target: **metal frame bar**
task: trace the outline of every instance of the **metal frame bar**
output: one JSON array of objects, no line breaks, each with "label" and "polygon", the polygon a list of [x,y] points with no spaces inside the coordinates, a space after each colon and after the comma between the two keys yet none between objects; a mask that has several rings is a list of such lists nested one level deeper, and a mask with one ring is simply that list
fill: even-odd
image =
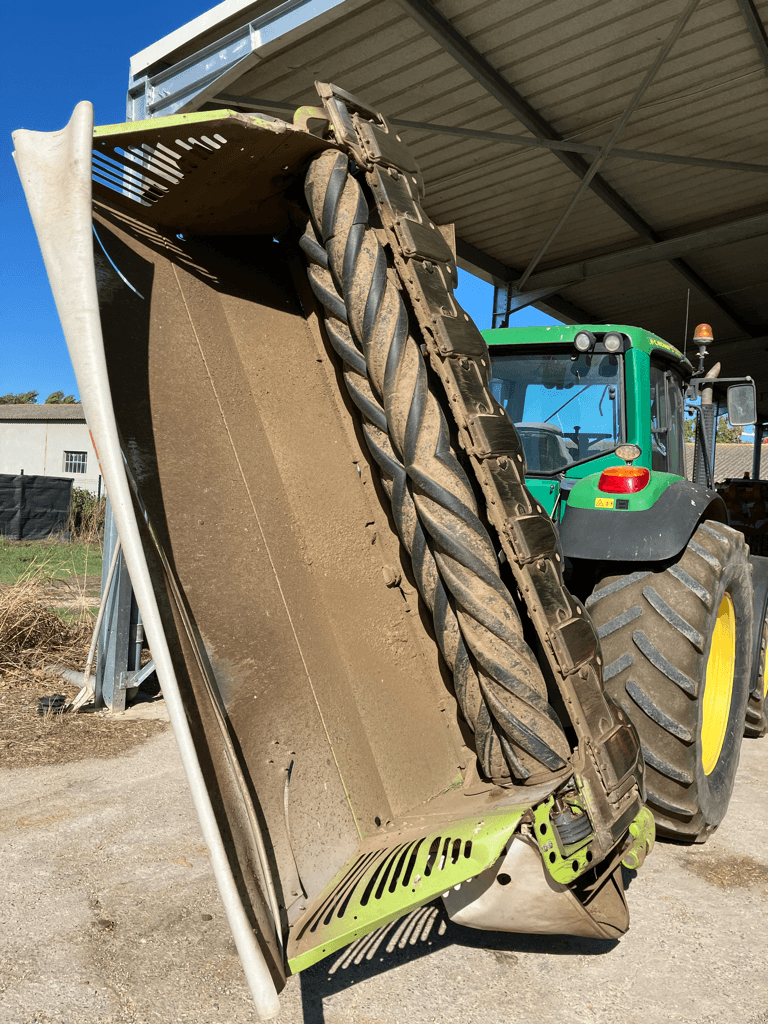
[{"label": "metal frame bar", "polygon": [[696,412],[696,437],[694,453],[693,474],[693,483],[701,483],[703,477],[707,487],[713,488],[714,460],[715,406],[711,404],[697,407]]},{"label": "metal frame bar", "polygon": [[699,0],[690,0],[677,20],[671,32],[655,58],[600,151],[594,158],[587,172],[581,180],[569,203],[526,268],[516,286],[521,290],[547,251],[602,165],[618,140],[645,93],[651,84],[699,3]]},{"label": "metal frame bar", "polygon": [[264,47],[332,10],[347,5],[349,0],[287,0],[283,4],[243,25],[172,66],[158,71],[153,75],[145,74],[130,80],[127,101],[126,120],[133,121],[167,115],[191,109],[190,103],[206,101],[206,88],[220,81],[223,86],[236,74],[240,74],[259,60]]},{"label": "metal frame bar", "polygon": [[759,422],[755,424],[752,475],[752,479],[760,479],[762,448],[762,443],[764,432],[765,424]]},{"label": "metal frame bar", "polygon": [[[557,152],[568,152],[591,156],[599,154],[601,146],[569,140],[560,141],[515,135],[390,117],[390,124],[407,129],[466,137],[480,141],[488,141],[523,148],[534,148]],[[768,164],[756,164],[744,162],[719,160],[708,158],[613,147],[610,156],[615,159],[635,160],[709,168],[718,170],[768,173]]]},{"label": "metal frame bar", "polygon": [[[510,315],[536,302],[541,301],[555,294],[558,290],[559,286],[540,288],[523,292],[512,284],[508,284],[501,289],[495,289],[494,301],[493,326],[508,327]],[[503,303],[501,297],[503,291]]]},{"label": "metal frame bar", "polygon": [[[522,96],[454,27],[428,0],[395,0],[398,4],[462,66],[505,109],[537,137],[563,142],[562,137],[548,121],[525,100]],[[661,237],[599,173],[594,175],[589,187],[601,200],[639,235],[649,242],[663,241]],[[709,300],[743,333],[751,338],[753,332],[728,305],[719,298],[712,287],[681,259],[674,259],[669,262],[694,287]],[[588,173],[589,166],[578,153],[555,151],[555,155],[575,174],[580,178]]]},{"label": "metal frame bar", "polygon": [[151,672],[145,672],[137,683],[135,679],[140,668],[141,651],[144,634],[143,625],[123,553],[120,553],[113,579],[108,581],[108,570],[118,538],[111,502],[107,497],[105,521],[101,600],[105,607],[99,631],[96,671],[94,679],[95,705],[105,704],[112,712],[125,710],[128,688],[139,685]]},{"label": "metal frame bar", "polygon": [[736,0],[752,40],[767,73],[768,73],[768,35],[755,6],[753,0]]},{"label": "metal frame bar", "polygon": [[[574,304],[555,291],[550,291],[549,295],[533,298],[531,302],[518,302],[514,287],[510,284],[497,284],[494,291],[494,310],[501,309],[501,314],[494,312],[492,320],[492,327],[509,327],[507,308],[510,315],[531,304],[568,323],[575,324],[600,323],[602,318],[594,313]],[[497,292],[501,294],[503,298],[496,299]]]},{"label": "metal frame bar", "polygon": [[[456,238],[457,263],[460,267],[479,276],[493,285],[495,290],[494,311],[498,304],[496,295],[500,292],[506,293],[511,287],[510,283],[519,276],[519,272],[479,249],[462,238]],[[558,294],[553,294],[541,303],[571,323],[592,323],[600,320],[595,314],[575,305]],[[494,314],[492,326],[502,326]]]},{"label": "metal frame bar", "polygon": [[730,221],[707,229],[680,234],[671,239],[603,255],[542,271],[528,278],[527,290],[567,287],[587,279],[651,264],[707,248],[711,248],[768,234],[768,213]]},{"label": "metal frame bar", "polygon": [[[436,133],[507,145],[517,148],[534,148],[557,152],[569,152],[592,156],[600,154],[601,146],[569,140],[558,141],[426,122],[415,121],[394,117],[388,117],[389,123],[396,127],[428,133]],[[610,154],[611,158],[674,164],[728,171],[768,174],[768,164],[759,164],[626,149],[613,147]],[[294,112],[297,104],[260,98],[253,98],[220,91],[211,101],[242,107],[256,111],[267,111]]]}]

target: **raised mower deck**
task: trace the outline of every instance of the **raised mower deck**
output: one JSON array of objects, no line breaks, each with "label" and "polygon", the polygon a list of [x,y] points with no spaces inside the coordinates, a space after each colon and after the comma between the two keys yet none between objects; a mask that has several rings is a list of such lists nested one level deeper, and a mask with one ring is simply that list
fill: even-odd
[{"label": "raised mower deck", "polygon": [[[297,247],[282,239],[302,202],[303,169],[314,155],[337,147],[304,129],[317,112],[307,111],[300,126],[223,111],[96,129],[82,104],[68,129],[50,136],[16,133],[17,156],[134,584],[225,906],[260,1012],[275,1013],[274,987],[285,977],[424,902],[470,883],[473,903],[493,889],[499,863],[527,848],[527,911],[514,919],[515,930],[571,930],[574,934],[613,935],[626,928],[626,904],[597,897],[615,889],[619,861],[632,843],[639,863],[652,842],[652,829],[633,839],[625,831],[637,809],[622,788],[612,854],[596,874],[584,843],[564,848],[534,815],[572,769],[527,786],[500,786],[478,776],[468,734],[389,510],[389,496],[367,445]],[[598,796],[593,782],[572,799],[575,815]],[[558,883],[544,854],[565,873]]]}]

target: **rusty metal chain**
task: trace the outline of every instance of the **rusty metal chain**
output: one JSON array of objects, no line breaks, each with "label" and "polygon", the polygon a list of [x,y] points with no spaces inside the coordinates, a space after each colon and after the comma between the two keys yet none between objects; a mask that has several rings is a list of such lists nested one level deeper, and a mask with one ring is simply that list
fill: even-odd
[{"label": "rusty metal chain", "polygon": [[497,560],[490,538],[479,519],[472,490],[450,447],[447,424],[439,406],[428,389],[423,356],[409,331],[407,313],[375,232],[367,223],[367,203],[343,153],[330,151],[315,158],[305,180],[309,207],[323,246],[310,226],[300,243],[310,261],[309,282],[325,307],[328,337],[345,362],[345,381],[352,399],[363,414],[366,441],[383,474],[399,533],[411,557],[418,588],[432,614],[439,645],[453,673],[457,698],[476,737],[477,752],[484,775],[498,782],[533,780],[557,771],[570,775],[568,742],[547,700],[546,686],[532,652],[524,641],[517,609],[500,577]]},{"label": "rusty metal chain", "polygon": [[[562,553],[555,527],[525,486],[525,463],[522,445],[511,421],[489,390],[490,360],[483,337],[452,295],[457,281],[455,262],[447,243],[421,207],[423,183],[416,161],[382,115],[334,85],[316,83],[337,143],[364,170],[400,280],[423,334],[432,367],[440,378],[464,448],[486,499],[488,518],[497,532],[580,743],[572,759],[600,847],[606,851],[621,838],[640,807],[643,789],[643,763],[637,736],[626,714],[604,694],[599,640],[584,607],[567,591],[562,578]],[[350,308],[362,310],[362,320],[378,315],[377,280],[372,275],[352,281],[342,255],[337,280]],[[326,209],[320,209],[317,219],[325,235]],[[343,172],[339,164],[337,189],[341,189]],[[361,229],[350,221],[351,233]],[[377,258],[386,266],[384,254]]]}]

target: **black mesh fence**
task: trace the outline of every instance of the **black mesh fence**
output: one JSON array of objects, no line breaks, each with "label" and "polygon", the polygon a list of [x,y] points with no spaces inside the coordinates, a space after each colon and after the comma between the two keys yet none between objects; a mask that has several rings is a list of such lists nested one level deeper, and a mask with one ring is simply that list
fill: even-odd
[{"label": "black mesh fence", "polygon": [[40,540],[67,528],[72,484],[72,479],[37,475],[22,475],[0,474],[0,535],[10,540]]}]

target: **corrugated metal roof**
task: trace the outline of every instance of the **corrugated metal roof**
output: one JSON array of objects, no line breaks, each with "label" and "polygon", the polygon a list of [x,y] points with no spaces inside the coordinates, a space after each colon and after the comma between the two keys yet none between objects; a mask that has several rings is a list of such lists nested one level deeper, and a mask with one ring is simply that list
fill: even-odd
[{"label": "corrugated metal roof", "polygon": [[[714,479],[717,484],[729,479],[752,478],[754,451],[754,445],[750,443],[717,443],[715,450],[715,468]],[[761,455],[759,479],[768,478],[768,444],[763,444],[761,448]],[[685,444],[685,451],[687,476],[691,478],[692,474],[695,448],[695,444]]]},{"label": "corrugated metal roof", "polygon": [[[348,0],[320,19],[302,37],[229,75],[222,90],[230,107],[235,95],[287,117],[280,105],[314,102],[314,80],[333,81],[394,118],[531,138],[544,118],[561,139],[603,145],[688,0],[603,0],[587,5],[565,0],[434,0]],[[734,0],[701,0],[616,143],[622,149],[755,164],[768,163],[768,55],[760,55]],[[514,280],[535,254],[573,195],[580,179],[562,153],[408,127],[401,130],[420,163],[428,186],[427,209],[437,223],[455,222],[463,263],[497,279]],[[551,309],[582,311],[587,321],[637,323],[680,345],[690,290],[689,326],[710,322],[718,346],[739,340],[739,352],[728,346],[729,359],[738,356],[758,378],[762,415],[768,420],[768,304],[766,235],[746,241],[713,244],[685,254],[675,265],[667,259],[630,271],[608,273],[567,287],[547,301]],[[537,272],[768,211],[768,175],[760,172],[655,162],[612,155],[600,170],[602,196],[587,190],[537,268]],[[482,72],[495,73],[533,109],[532,117],[490,92]],[[170,62],[215,39],[215,26],[207,23],[206,34],[165,55]],[[279,5],[261,2],[221,24],[227,30]],[[215,83],[190,104],[190,109],[221,107]],[[456,40],[474,50],[478,61],[470,65],[449,48]],[[755,0],[757,15],[768,21],[768,0]],[[610,189],[616,195],[620,213],[604,198]],[[440,38],[433,22],[442,20],[448,36]],[[739,373],[730,362],[723,373]]]},{"label": "corrugated metal roof", "polygon": [[81,403],[58,404],[34,404],[0,405],[0,421],[31,421],[51,421],[86,422]]}]

